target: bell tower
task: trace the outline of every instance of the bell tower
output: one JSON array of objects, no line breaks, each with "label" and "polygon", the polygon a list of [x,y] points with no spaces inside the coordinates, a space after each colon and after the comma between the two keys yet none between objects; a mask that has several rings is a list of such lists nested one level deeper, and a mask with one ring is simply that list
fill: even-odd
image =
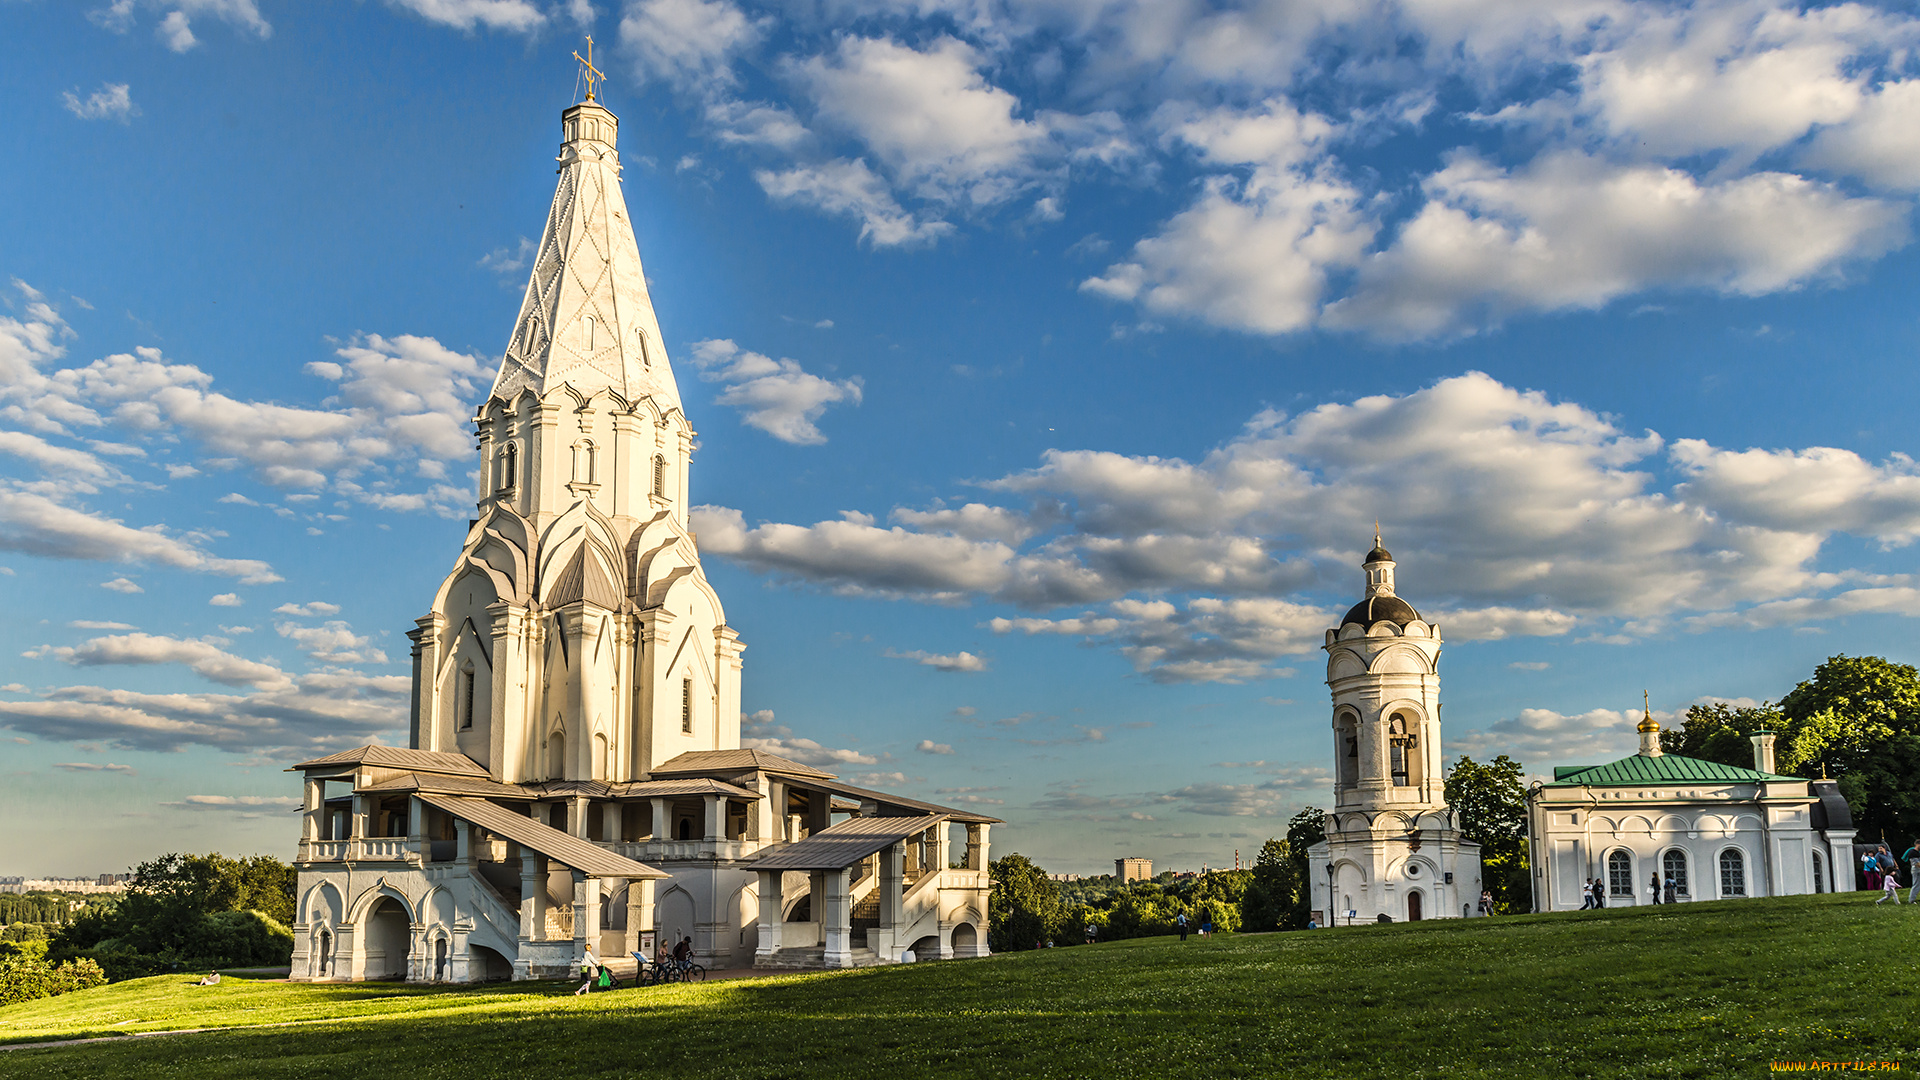
[{"label": "bell tower", "polygon": [[1478,845],[1462,840],[1445,801],[1438,668],[1443,643],[1439,626],[1424,621],[1414,607],[1397,595],[1394,557],[1385,549],[1377,528],[1373,546],[1363,558],[1364,595],[1325,636],[1334,739],[1333,806],[1326,818],[1327,840],[1311,849],[1308,858],[1315,871],[1315,906],[1345,922],[1349,910],[1357,920],[1373,921],[1383,914],[1400,920],[1458,916],[1477,902],[1481,879]]}]

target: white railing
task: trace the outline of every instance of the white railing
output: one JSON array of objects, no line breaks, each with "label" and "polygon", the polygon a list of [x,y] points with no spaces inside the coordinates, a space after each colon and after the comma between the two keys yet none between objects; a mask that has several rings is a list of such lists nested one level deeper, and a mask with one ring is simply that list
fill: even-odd
[{"label": "white railing", "polygon": [[347,841],[334,841],[310,840],[304,842],[303,860],[311,862],[333,862],[342,861],[346,858]]},{"label": "white railing", "polygon": [[364,838],[330,841],[304,840],[304,862],[339,862],[384,861],[420,863],[424,862],[418,845],[403,837],[393,838]]}]

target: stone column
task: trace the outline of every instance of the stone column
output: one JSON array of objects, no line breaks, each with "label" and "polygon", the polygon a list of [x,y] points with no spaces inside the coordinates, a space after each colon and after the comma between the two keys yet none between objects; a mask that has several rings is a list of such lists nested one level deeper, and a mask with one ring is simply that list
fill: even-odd
[{"label": "stone column", "polygon": [[302,831],[302,840],[307,841],[315,841],[325,839],[325,809],[324,780],[308,778],[304,786],[304,801]]},{"label": "stone column", "polygon": [[416,620],[416,629],[406,634],[412,642],[413,690],[410,711],[410,745],[423,749],[439,751],[452,748],[440,745],[440,726],[437,722],[440,700],[438,681],[440,662],[440,636],[445,627],[445,617],[435,614]]},{"label": "stone column", "polygon": [[878,940],[874,947],[884,960],[898,960],[900,954],[910,943],[900,940],[904,927],[904,842],[896,841],[879,854],[879,880],[875,886],[880,892]]},{"label": "stone column", "polygon": [[771,962],[774,950],[780,945],[782,894],[782,873],[778,871],[757,871],[759,906],[757,920],[758,934],[754,962],[757,967]]},{"label": "stone column", "polygon": [[630,883],[627,895],[628,908],[627,923],[627,949],[631,952],[641,951],[641,936],[643,932],[654,930],[655,879],[636,879]]},{"label": "stone column", "polygon": [[672,823],[669,800],[663,797],[651,798],[652,825],[651,829],[653,838],[657,842],[673,839]]},{"label": "stone column", "polygon": [[[527,638],[530,630],[537,630],[537,623],[530,625],[524,608],[504,599],[487,606],[491,644],[490,699],[489,714],[486,718],[487,764],[495,776],[507,782],[521,782],[529,777],[528,747],[538,736],[529,729],[526,686],[528,674]],[[482,723],[481,717],[475,719],[476,728]]]},{"label": "stone column", "polygon": [[603,805],[602,832],[602,841],[611,844],[620,842],[622,838],[622,826],[624,807],[620,803],[609,801]]},{"label": "stone column", "polygon": [[930,830],[932,834],[932,857],[926,870],[930,873],[939,873],[948,869],[951,861],[951,839],[949,822],[941,821]]},{"label": "stone column", "polygon": [[372,797],[356,793],[352,797],[352,814],[351,837],[356,840],[367,839],[373,800]]},{"label": "stone column", "polygon": [[568,833],[582,839],[589,839],[588,818],[590,803],[589,796],[577,795],[570,800],[568,811]]},{"label": "stone column", "polygon": [[967,869],[981,871],[987,870],[990,859],[989,835],[990,825],[985,823],[967,825]]},{"label": "stone column", "polygon": [[472,826],[467,820],[455,818],[456,859],[471,872],[477,869],[477,855]]},{"label": "stone column", "polygon": [[521,941],[535,942],[544,940],[546,876],[543,857],[523,846],[520,850],[521,872]]},{"label": "stone column", "polygon": [[850,885],[850,869],[843,868],[824,872],[825,896],[824,910],[821,915],[824,944],[824,966],[830,968],[844,968],[852,965],[849,891]]},{"label": "stone column", "polygon": [[724,838],[724,822],[723,818],[724,800],[719,794],[709,794],[703,795],[704,813],[704,829],[703,842],[712,843]]},{"label": "stone column", "polygon": [[574,892],[574,951],[576,959],[581,957],[583,949],[589,948],[599,954],[602,904],[600,880],[575,869],[572,873]]},{"label": "stone column", "polygon": [[408,803],[408,830],[407,834],[409,842],[421,856],[423,860],[430,861],[431,852],[430,841],[426,828],[427,806],[418,796],[410,796]]}]

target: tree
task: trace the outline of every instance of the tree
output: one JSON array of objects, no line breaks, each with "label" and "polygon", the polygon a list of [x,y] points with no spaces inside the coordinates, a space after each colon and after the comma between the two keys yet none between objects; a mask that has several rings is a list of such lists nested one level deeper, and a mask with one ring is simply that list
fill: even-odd
[{"label": "tree", "polygon": [[1463,755],[1448,773],[1443,791],[1463,838],[1481,845],[1483,885],[1492,896],[1496,912],[1531,911],[1531,885],[1526,846],[1526,791],[1521,764],[1502,753],[1484,766]]},{"label": "tree", "polygon": [[1050,940],[1058,933],[1065,919],[1058,886],[1044,871],[1022,855],[1011,854],[990,862],[989,930],[991,947],[996,951],[1015,951],[1034,947],[1034,943]]},{"label": "tree", "polygon": [[1242,922],[1246,929],[1257,931],[1302,928],[1305,921],[1297,917],[1305,906],[1303,899],[1305,875],[1293,856],[1288,839],[1274,838],[1264,844],[1251,871],[1251,880],[1241,901]]},{"label": "tree", "polygon": [[294,868],[268,855],[235,860],[217,854],[187,855],[172,853],[141,864],[116,905],[89,905],[53,937],[47,953],[52,963],[83,956],[95,958],[115,980],[183,967],[204,967],[286,963],[292,952],[292,936],[285,924],[293,915]]},{"label": "tree", "polygon": [[1767,702],[1755,707],[1737,707],[1724,702],[1690,705],[1681,729],[1661,731],[1660,737],[1662,752],[1751,769],[1754,759],[1750,736],[1762,730],[1784,732],[1787,723],[1780,711]]},{"label": "tree", "polygon": [[[1289,821],[1285,842],[1299,888],[1289,923],[1292,928],[1304,928],[1312,901],[1314,882],[1310,881],[1309,848],[1326,840],[1325,811],[1316,807],[1307,807],[1296,813]],[[1330,923],[1333,916],[1331,898],[1326,916]]]}]

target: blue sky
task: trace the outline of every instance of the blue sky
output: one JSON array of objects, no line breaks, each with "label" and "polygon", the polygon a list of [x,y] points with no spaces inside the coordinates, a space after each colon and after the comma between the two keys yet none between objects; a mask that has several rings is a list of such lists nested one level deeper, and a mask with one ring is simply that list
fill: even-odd
[{"label": "blue sky", "polygon": [[1920,113],[1914,15],[1865,5],[1566,3],[1169,3],[1164,0],[629,0],[360,0],[322,5],[249,0],[0,1],[0,546],[1,873],[104,873],[163,850],[291,851],[289,762],[373,739],[405,739],[406,638],[457,550],[474,487],[464,422],[497,366],[551,194],[559,112],[577,95],[572,52],[591,31],[621,125],[626,194],[699,447],[693,481],[706,566],[748,647],[743,695],[753,739],[851,778],[1004,816],[995,844],[1060,871],[1096,872],[1124,853],[1179,867],[1231,864],[1328,790],[1320,634],[1355,598],[1375,516],[1400,561],[1401,593],[1443,628],[1447,753],[1513,754],[1535,770],[1628,752],[1641,688],[1668,717],[1701,699],[1773,699],[1839,651],[1914,660],[1910,545],[1920,527],[1913,439]]}]

